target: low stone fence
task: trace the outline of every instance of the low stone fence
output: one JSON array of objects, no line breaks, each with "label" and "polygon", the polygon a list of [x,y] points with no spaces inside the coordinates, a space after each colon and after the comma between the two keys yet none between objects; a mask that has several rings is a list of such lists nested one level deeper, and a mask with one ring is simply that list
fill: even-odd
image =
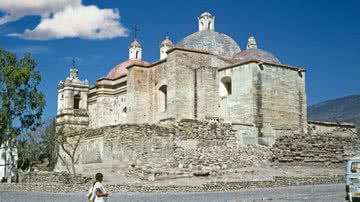
[{"label": "low stone fence", "polygon": [[282,136],[277,139],[272,149],[274,162],[285,163],[321,163],[321,165],[327,165],[343,163],[343,161],[354,155],[360,150],[360,138],[355,129],[354,125],[350,124],[344,124],[328,122],[319,122],[311,121],[308,126],[308,134],[300,135],[299,134]]},{"label": "low stone fence", "polygon": [[[326,184],[335,184],[344,182],[344,176],[318,176],[316,177],[274,177],[273,180],[263,181],[252,181],[230,182],[220,181],[210,182],[197,186],[171,185],[162,186],[149,184],[145,185],[138,184],[132,185],[105,185],[107,190],[111,193],[122,192],[141,192],[145,193],[162,192],[196,192],[233,191],[258,188],[269,188],[291,186],[309,185]],[[0,191],[29,192],[54,192],[58,193],[61,192],[67,193],[72,192],[87,192],[90,186],[90,183],[86,184],[63,184],[35,183],[31,184],[27,183],[20,183],[14,184],[0,183]]]},{"label": "low stone fence", "polygon": [[92,180],[91,178],[80,176],[82,175],[75,175],[75,176],[65,172],[49,172],[42,171],[38,172],[20,172],[19,175],[19,182],[22,183],[32,183],[37,184],[35,183],[54,184],[72,184],[74,183],[79,184],[83,184],[87,183]]}]

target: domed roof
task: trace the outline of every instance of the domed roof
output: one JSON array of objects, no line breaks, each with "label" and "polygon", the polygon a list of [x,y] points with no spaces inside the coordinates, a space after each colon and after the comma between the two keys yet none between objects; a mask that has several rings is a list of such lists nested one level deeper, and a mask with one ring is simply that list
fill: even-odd
[{"label": "domed roof", "polygon": [[137,40],[138,39],[133,39],[135,40],[131,43],[130,47],[135,47],[133,46],[137,47],[141,47],[139,48],[143,47],[141,45]]},{"label": "domed roof", "polygon": [[238,62],[244,62],[254,60],[258,60],[264,62],[272,63],[277,64],[281,64],[281,63],[277,57],[273,54],[269,52],[265,51],[261,49],[253,48],[249,48],[251,49],[244,50],[240,52],[233,57],[234,60]]},{"label": "domed roof", "polygon": [[127,68],[128,67],[134,64],[139,65],[147,65],[151,64],[147,62],[142,60],[130,60],[132,59],[125,61],[119,64],[110,70],[110,71],[107,76],[107,78],[114,79],[124,75],[127,74],[128,71]]},{"label": "domed roof", "polygon": [[205,30],[207,31],[202,31],[196,32],[186,37],[180,41],[177,45],[177,47],[184,48],[195,49],[200,50],[207,51],[213,54],[225,57],[232,57],[241,50],[240,49],[240,48],[236,42],[231,38],[225,34],[217,32],[210,30]]},{"label": "domed roof", "polygon": [[212,16],[209,12],[205,12],[201,14],[200,17],[207,16]]},{"label": "domed roof", "polygon": [[165,40],[161,43],[161,46],[167,45],[170,46],[174,46],[172,41],[170,40],[168,36],[167,36]]}]

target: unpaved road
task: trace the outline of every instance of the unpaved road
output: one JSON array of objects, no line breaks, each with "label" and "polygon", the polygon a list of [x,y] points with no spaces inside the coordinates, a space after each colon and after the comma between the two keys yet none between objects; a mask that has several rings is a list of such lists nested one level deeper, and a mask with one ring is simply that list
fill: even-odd
[{"label": "unpaved road", "polygon": [[[344,201],[344,184],[337,184],[335,185],[326,185],[304,186],[277,188],[262,189],[233,192],[210,192],[188,193],[126,193],[112,193],[109,201],[114,202],[138,202],[142,201],[151,202],[184,202],[182,201],[191,202],[244,202],[267,201],[279,201],[283,202],[288,201],[294,202],[298,201],[333,202]],[[85,193],[48,193],[26,192],[0,192],[0,202],[57,202],[85,202],[87,201]]]}]

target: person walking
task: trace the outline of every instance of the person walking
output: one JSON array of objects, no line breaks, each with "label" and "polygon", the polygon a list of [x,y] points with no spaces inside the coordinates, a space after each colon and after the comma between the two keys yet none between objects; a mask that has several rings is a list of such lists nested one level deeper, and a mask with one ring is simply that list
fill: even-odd
[{"label": "person walking", "polygon": [[88,197],[90,202],[108,202],[108,197],[109,195],[102,183],[103,179],[103,174],[101,173],[97,173],[95,176],[95,180],[96,180],[93,185],[93,186],[89,191]]}]

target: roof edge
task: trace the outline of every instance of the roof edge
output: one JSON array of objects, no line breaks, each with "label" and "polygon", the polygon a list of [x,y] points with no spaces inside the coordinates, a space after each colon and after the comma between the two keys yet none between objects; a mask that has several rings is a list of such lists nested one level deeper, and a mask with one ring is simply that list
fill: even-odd
[{"label": "roof edge", "polygon": [[308,120],[308,123],[311,124],[315,124],[327,126],[339,126],[349,128],[355,128],[355,125],[353,123],[345,122],[336,122],[320,121]]},{"label": "roof edge", "polygon": [[256,63],[260,65],[270,65],[279,67],[292,70],[299,72],[306,72],[305,68],[292,66],[283,64],[279,64],[266,62],[258,60],[250,60],[248,61],[236,63],[226,67],[221,68],[220,67],[218,71],[222,71],[224,70],[233,68],[241,65],[253,63]]},{"label": "roof edge", "polygon": [[211,53],[210,52],[196,49],[192,49],[177,47],[173,47],[175,48],[172,48],[165,52],[169,54],[170,53],[176,50],[184,51],[188,52],[192,52],[196,53],[205,54],[211,55]]}]

